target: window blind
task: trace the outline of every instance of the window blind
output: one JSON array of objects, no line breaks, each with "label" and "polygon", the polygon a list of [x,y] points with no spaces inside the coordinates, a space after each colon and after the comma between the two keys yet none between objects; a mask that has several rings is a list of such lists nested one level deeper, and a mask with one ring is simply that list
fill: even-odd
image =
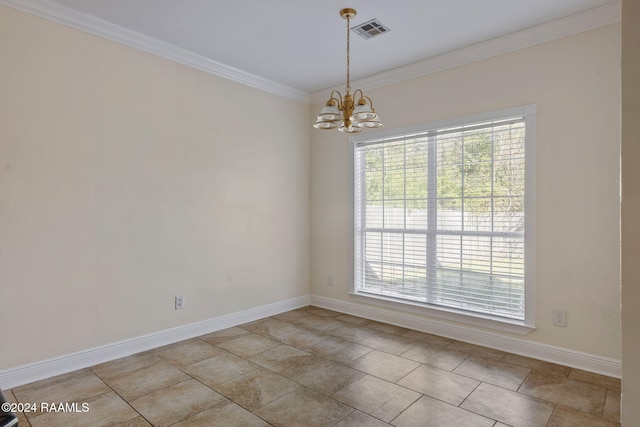
[{"label": "window blind", "polygon": [[525,320],[525,118],[520,116],[469,124],[463,124],[360,141],[355,144],[354,170],[355,292],[373,294],[396,299],[517,320]]}]

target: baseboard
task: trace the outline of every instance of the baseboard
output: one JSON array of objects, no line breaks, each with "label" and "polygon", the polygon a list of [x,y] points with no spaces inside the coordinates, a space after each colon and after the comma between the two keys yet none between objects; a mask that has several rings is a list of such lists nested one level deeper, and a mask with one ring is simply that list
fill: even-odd
[{"label": "baseboard", "polygon": [[10,389],[26,384],[66,373],[162,346],[264,318],[309,305],[310,296],[303,296],[211,319],[117,342],[98,347],[29,364],[6,370],[0,371],[0,389]]},{"label": "baseboard", "polygon": [[621,361],[550,345],[537,343],[521,339],[450,324],[405,314],[401,314],[378,308],[313,295],[295,298],[247,310],[122,341],[5,370],[0,371],[0,389],[9,389],[62,374],[183,340],[195,337],[299,308],[310,304],[316,306],[404,327],[542,360],[617,378],[621,378]]},{"label": "baseboard", "polygon": [[622,378],[621,360],[608,358],[556,346],[538,343],[495,333],[481,331],[460,325],[455,325],[408,314],[401,314],[374,307],[313,295],[310,298],[311,305],[365,318],[408,328],[474,344],[492,348],[507,352],[537,359],[575,368],[616,378]]}]

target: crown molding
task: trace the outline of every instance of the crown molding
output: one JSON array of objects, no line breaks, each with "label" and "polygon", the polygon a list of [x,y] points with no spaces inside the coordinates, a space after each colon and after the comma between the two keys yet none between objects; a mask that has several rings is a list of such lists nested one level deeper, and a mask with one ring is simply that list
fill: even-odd
[{"label": "crown molding", "polygon": [[273,94],[306,104],[310,104],[310,95],[306,92],[257,76],[159,40],[114,24],[98,18],[60,5],[47,0],[0,0],[0,4],[10,7],[84,31],[175,62]]},{"label": "crown molding", "polygon": [[[306,104],[324,102],[333,88],[319,91],[312,94],[257,76],[159,40],[46,0],[0,0],[0,4],[51,20],[167,59],[221,77],[276,95]],[[352,82],[352,86],[356,86],[364,90],[370,90],[408,80],[536,45],[615,23],[621,21],[621,0],[614,0],[608,4],[511,34],[473,45]]]},{"label": "crown molding", "polygon": [[[615,0],[608,4],[520,31],[433,57],[385,72],[351,82],[351,87],[357,87],[363,90],[370,90],[398,83],[441,71],[464,65],[569,36],[619,22],[621,21],[621,0]],[[340,90],[341,86],[311,93],[311,104],[325,102],[332,90]]]}]

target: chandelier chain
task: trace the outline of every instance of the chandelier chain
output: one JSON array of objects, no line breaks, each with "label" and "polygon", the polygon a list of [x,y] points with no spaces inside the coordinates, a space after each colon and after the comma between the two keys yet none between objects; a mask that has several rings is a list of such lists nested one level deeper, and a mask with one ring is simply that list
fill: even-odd
[{"label": "chandelier chain", "polygon": [[347,55],[346,62],[347,66],[346,85],[346,92],[349,93],[351,89],[350,84],[350,17],[347,13],[346,19],[347,23],[346,31],[347,29]]}]

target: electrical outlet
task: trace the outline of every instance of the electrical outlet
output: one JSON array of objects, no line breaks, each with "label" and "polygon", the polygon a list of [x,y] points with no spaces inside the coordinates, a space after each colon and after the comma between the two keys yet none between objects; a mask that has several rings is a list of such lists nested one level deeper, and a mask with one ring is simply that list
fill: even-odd
[{"label": "electrical outlet", "polygon": [[553,309],[552,313],[553,317],[553,324],[557,326],[566,327],[567,325],[567,314],[566,310],[558,309]]},{"label": "electrical outlet", "polygon": [[327,279],[327,285],[329,286],[333,286],[333,278],[332,276],[328,276]]},{"label": "electrical outlet", "polygon": [[184,307],[184,296],[175,296],[175,308],[176,310],[183,309]]}]

